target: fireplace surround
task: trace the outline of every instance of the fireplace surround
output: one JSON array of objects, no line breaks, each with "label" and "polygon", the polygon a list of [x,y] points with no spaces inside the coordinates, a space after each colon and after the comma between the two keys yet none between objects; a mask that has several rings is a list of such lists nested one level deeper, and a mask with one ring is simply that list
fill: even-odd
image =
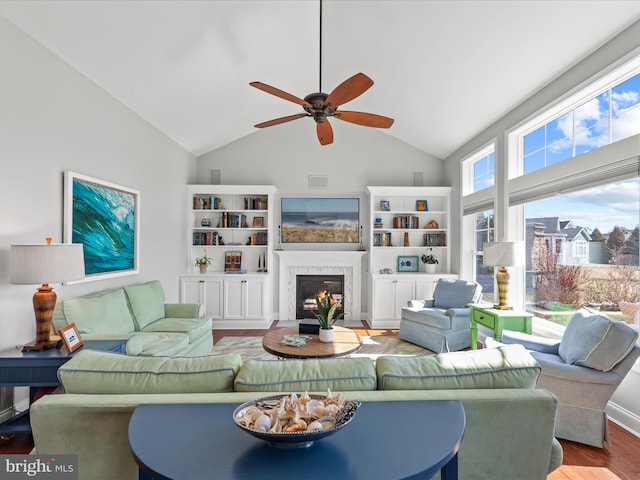
[{"label": "fireplace surround", "polygon": [[296,306],[296,275],[304,275],[343,276],[343,304],[345,325],[359,326],[361,324],[362,268],[361,258],[367,252],[361,251],[299,251],[275,251],[279,259],[279,305],[278,318],[280,322],[287,321],[293,322],[297,321]]}]

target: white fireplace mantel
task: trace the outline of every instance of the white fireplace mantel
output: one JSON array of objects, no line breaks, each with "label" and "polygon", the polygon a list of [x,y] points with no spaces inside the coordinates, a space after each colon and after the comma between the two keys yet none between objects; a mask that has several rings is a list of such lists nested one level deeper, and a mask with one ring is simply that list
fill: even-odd
[{"label": "white fireplace mantel", "polygon": [[296,291],[296,275],[324,274],[329,275],[344,275],[343,296],[343,304],[345,325],[361,325],[361,260],[366,251],[299,251],[274,251],[279,258],[279,321],[296,321],[295,307]]}]

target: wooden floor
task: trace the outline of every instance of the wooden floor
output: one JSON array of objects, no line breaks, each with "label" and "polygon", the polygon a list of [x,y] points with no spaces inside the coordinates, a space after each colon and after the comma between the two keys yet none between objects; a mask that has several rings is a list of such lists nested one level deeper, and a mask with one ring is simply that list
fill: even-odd
[{"label": "wooden floor", "polygon": [[[573,442],[561,440],[564,452],[563,465],[549,476],[547,480],[640,480],[640,439],[612,422],[609,422],[611,442],[602,449],[588,446]],[[23,434],[12,436],[0,436],[0,454],[21,454],[28,453],[33,447],[33,441],[30,435]],[[214,330],[214,343],[224,336],[256,336],[265,334],[268,330]],[[397,335],[397,329],[369,329],[364,322],[362,328],[354,329],[362,335]],[[277,328],[276,324],[271,328]]]}]

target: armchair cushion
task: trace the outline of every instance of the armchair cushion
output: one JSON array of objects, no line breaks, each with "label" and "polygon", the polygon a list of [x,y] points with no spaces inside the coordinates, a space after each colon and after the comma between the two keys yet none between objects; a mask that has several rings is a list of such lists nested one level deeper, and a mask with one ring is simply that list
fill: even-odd
[{"label": "armchair cushion", "polygon": [[442,309],[465,307],[470,303],[477,301],[481,290],[477,283],[468,281],[453,279],[448,279],[440,278],[437,283],[433,295],[433,306]]},{"label": "armchair cushion", "polygon": [[638,333],[624,322],[612,320],[602,315],[594,314],[583,308],[575,313],[568,324],[559,347],[558,354],[565,363],[587,367],[602,371],[609,371],[628,355],[638,338]]}]

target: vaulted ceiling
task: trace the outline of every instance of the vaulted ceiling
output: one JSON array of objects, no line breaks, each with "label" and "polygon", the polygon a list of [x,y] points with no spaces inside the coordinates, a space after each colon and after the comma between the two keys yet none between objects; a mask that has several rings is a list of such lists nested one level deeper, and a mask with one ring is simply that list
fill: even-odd
[{"label": "vaulted ceiling", "polygon": [[[299,106],[250,87],[249,82],[260,81],[301,97],[319,90],[320,18],[319,0],[111,1],[5,1],[0,2],[0,14],[193,154],[200,155],[255,132],[255,123],[303,112]],[[351,75],[362,71],[376,83],[362,95],[345,105],[344,109],[376,113],[394,118],[396,123],[385,133],[441,159],[640,18],[640,1],[594,0],[543,1],[509,0],[484,1],[388,0],[324,0],[322,11],[322,90],[327,93]],[[317,142],[312,118],[302,118],[295,122],[309,122],[309,142]],[[366,127],[343,123],[339,135],[348,135],[349,129]],[[269,128],[288,129],[290,123]]]}]

